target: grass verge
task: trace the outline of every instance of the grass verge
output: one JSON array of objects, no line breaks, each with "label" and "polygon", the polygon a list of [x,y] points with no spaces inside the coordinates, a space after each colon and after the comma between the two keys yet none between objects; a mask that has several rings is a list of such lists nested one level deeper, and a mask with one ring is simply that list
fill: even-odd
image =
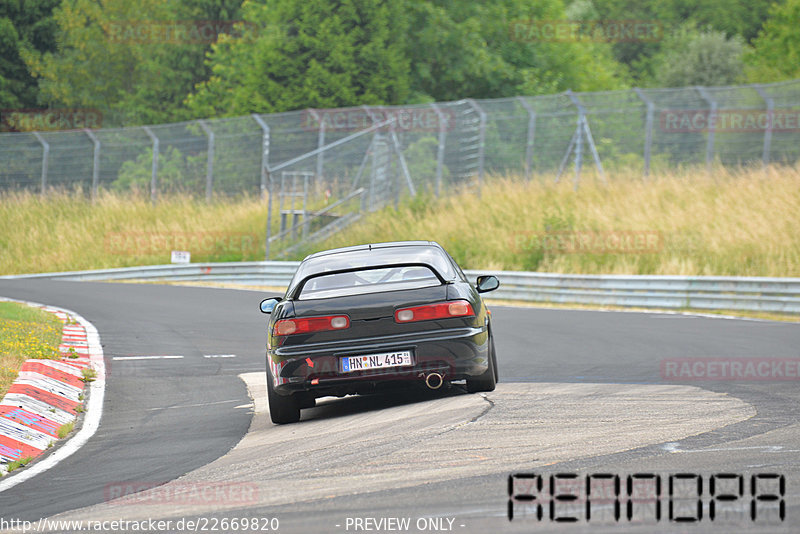
[{"label": "grass verge", "polygon": [[4,395],[17,376],[20,368],[26,359],[32,358],[47,359],[59,359],[58,345],[61,339],[62,323],[56,316],[50,313],[18,303],[10,302],[0,302],[0,399]]},{"label": "grass verge", "polygon": [[13,461],[7,464],[7,472],[9,473],[14,471],[20,468],[25,466],[33,460],[33,457],[28,456],[19,460]]},{"label": "grass verge", "polygon": [[75,421],[71,421],[60,426],[57,430],[57,435],[59,439],[63,439],[74,430]]}]

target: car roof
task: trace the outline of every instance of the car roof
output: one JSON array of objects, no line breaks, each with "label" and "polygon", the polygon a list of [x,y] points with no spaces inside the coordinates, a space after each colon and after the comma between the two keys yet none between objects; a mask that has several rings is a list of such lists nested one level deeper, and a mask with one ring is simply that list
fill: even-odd
[{"label": "car roof", "polygon": [[422,264],[430,266],[445,280],[453,280],[458,276],[448,255],[438,243],[431,241],[401,241],[393,242],[359,245],[328,250],[315,253],[306,257],[301,263],[292,281],[291,287],[310,276],[329,271],[375,267],[381,265]]},{"label": "car roof", "polygon": [[379,252],[384,249],[396,247],[421,246],[433,246],[442,248],[439,244],[433,241],[420,241],[402,241],[375,243],[358,245],[327,250],[314,253],[307,256],[303,261],[322,256],[352,252],[357,251],[372,251]]}]

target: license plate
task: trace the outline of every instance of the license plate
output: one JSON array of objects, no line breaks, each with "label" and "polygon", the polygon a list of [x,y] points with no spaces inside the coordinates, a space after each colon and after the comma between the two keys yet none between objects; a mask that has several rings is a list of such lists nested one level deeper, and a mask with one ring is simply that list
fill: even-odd
[{"label": "license plate", "polygon": [[397,351],[378,354],[344,357],[341,358],[341,372],[346,373],[364,370],[405,366],[412,366],[412,356],[410,351]]}]

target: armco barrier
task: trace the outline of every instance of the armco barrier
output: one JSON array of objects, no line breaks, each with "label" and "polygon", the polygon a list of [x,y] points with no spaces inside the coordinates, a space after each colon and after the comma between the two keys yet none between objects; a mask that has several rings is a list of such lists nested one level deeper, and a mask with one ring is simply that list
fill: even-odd
[{"label": "armco barrier", "polygon": [[[568,303],[630,307],[754,311],[793,313],[800,313],[800,278],[619,275],[575,275],[551,273],[469,270],[464,272],[471,280],[481,274],[494,274],[501,280],[501,287],[490,294],[491,298],[535,302]],[[268,261],[266,262],[206,263],[136,267],[100,270],[6,276],[0,278],[36,278],[91,281],[110,280],[177,281],[201,281],[277,287],[286,287],[300,262]]]},{"label": "armco barrier", "polygon": [[[800,313],[800,278],[720,277],[690,276],[618,275],[570,275],[566,274],[493,271],[485,274],[495,274],[501,281],[501,287],[490,295],[495,298],[537,302],[570,303],[631,307],[753,311]],[[478,275],[479,271],[466,271],[470,277]]]},{"label": "armco barrier", "polygon": [[148,281],[195,281],[229,283],[277,287],[284,287],[288,285],[299,263],[288,261],[262,261],[260,262],[247,262],[178,264],[120,268],[97,270],[5,276],[0,276],[0,279],[33,278],[86,281],[131,280]]}]

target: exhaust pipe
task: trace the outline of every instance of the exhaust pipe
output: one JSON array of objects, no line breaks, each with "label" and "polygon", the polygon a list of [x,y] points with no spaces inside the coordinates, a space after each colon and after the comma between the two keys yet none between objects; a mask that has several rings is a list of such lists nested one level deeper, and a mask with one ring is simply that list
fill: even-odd
[{"label": "exhaust pipe", "polygon": [[444,375],[434,372],[429,374],[425,378],[425,383],[428,388],[432,390],[437,390],[443,385],[444,381]]}]

